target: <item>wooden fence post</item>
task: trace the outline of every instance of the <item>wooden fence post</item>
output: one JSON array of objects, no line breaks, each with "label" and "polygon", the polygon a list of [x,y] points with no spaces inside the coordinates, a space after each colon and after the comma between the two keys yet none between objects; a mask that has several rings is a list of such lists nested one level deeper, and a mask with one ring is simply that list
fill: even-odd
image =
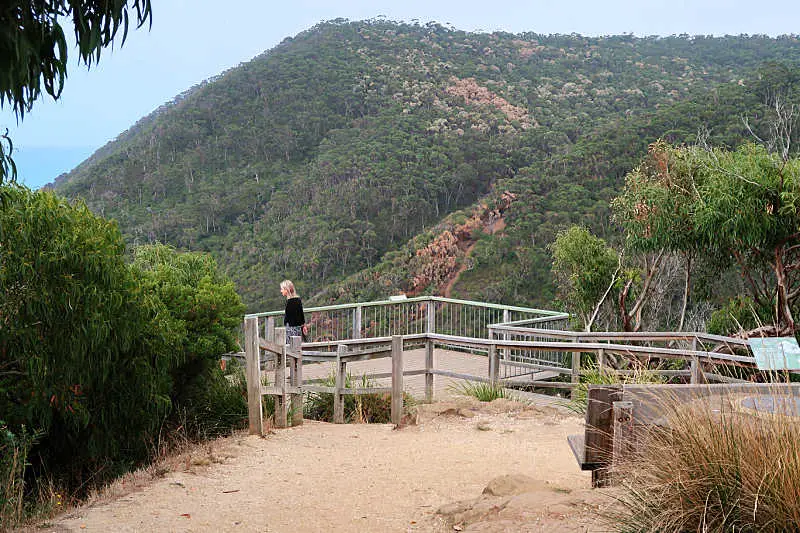
[{"label": "wooden fence post", "polygon": [[[693,355],[691,359],[690,366],[690,384],[702,384],[707,382],[703,373],[702,366],[700,363],[699,356]],[[692,351],[697,351],[697,339],[696,337],[692,339]]]},{"label": "wooden fence post", "polygon": [[434,400],[434,375],[432,371],[435,369],[435,359],[434,344],[432,340],[427,340],[425,346],[425,395],[427,403],[432,403]]},{"label": "wooden fence post", "polygon": [[266,317],[265,322],[265,339],[271,342],[275,342],[275,318],[270,316],[271,317]]},{"label": "wooden fence post", "polygon": [[286,383],[286,359],[287,345],[282,345],[282,349],[280,354],[275,354],[276,365],[275,372],[275,387],[279,390],[279,394],[274,395],[274,427],[279,428],[284,428],[287,424],[287,414],[288,408],[287,404]]},{"label": "wooden fence post", "polygon": [[352,339],[361,339],[362,317],[362,306],[356,306],[353,311],[353,324]]},{"label": "wooden fence post", "polygon": [[[571,376],[571,383],[580,383],[581,359],[581,351],[572,351]],[[577,387],[573,387],[571,391],[571,396],[574,400],[575,396]],[[576,337],[575,342],[579,343],[581,342],[580,337]]]},{"label": "wooden fence post", "polygon": [[488,351],[489,367],[488,372],[489,378],[492,384],[494,385],[498,384],[499,363],[499,356],[496,344],[490,344]]},{"label": "wooden fence post", "polygon": [[303,395],[302,391],[303,377],[303,366],[301,345],[302,343],[302,337],[294,335],[291,339],[291,352],[297,357],[291,357],[290,362],[290,386],[301,390],[298,392],[292,392],[290,396],[291,400],[292,416],[292,426],[298,426],[303,424]]},{"label": "wooden fence post", "polygon": [[333,423],[341,424],[344,423],[344,396],[342,392],[346,384],[346,363],[341,360],[341,357],[347,353],[347,345],[338,345],[337,350],[335,374],[335,385],[333,413]]},{"label": "wooden fence post", "polygon": [[604,369],[605,365],[605,360],[604,349],[599,349],[597,358],[598,368],[599,372],[602,373]]},{"label": "wooden fence post", "polygon": [[[433,340],[427,339],[425,347],[425,367],[426,371],[425,378],[425,390],[426,402],[431,403],[434,401],[435,376],[432,372],[435,368],[435,346]],[[430,334],[435,333],[435,317],[436,307],[434,301],[428,300],[426,303],[426,333]]]},{"label": "wooden fence post", "polygon": [[262,404],[262,389],[259,354],[260,352],[258,330],[258,317],[245,318],[245,341],[246,363],[246,376],[248,403],[249,434],[263,435]]},{"label": "wooden fence post", "polygon": [[397,425],[400,425],[403,415],[403,338],[399,335],[394,335],[391,342],[392,364],[392,383],[391,406],[391,422]]}]

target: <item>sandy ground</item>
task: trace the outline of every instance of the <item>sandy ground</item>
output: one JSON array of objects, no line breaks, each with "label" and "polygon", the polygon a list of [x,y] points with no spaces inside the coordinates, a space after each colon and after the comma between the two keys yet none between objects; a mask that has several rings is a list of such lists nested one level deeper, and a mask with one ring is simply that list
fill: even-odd
[{"label": "sandy ground", "polygon": [[[337,425],[307,420],[304,426],[275,431],[263,438],[241,434],[214,442],[213,449],[204,446],[199,452],[207,459],[186,461],[186,465],[121,498],[76,510],[37,529],[41,531],[156,531],[160,532],[219,531],[258,532],[549,531],[602,531],[597,521],[597,510],[609,497],[589,488],[590,474],[580,471],[566,441],[567,435],[582,431],[582,419],[555,409],[501,400],[485,404],[467,398],[421,406],[418,424],[397,429],[390,425]],[[481,494],[491,481],[508,473],[528,476],[528,487],[507,490],[498,496]]]}]

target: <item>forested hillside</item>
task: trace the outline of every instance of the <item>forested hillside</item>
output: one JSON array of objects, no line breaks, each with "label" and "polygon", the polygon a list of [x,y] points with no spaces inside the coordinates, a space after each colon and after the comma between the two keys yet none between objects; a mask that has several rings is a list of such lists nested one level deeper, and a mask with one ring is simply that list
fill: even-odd
[{"label": "forested hillside", "polygon": [[546,305],[554,298],[547,249],[558,230],[572,223],[583,223],[602,235],[611,235],[608,201],[620,192],[624,176],[644,154],[649,143],[662,136],[672,142],[692,141],[703,127],[716,145],[734,146],[748,136],[743,116],[758,130],[767,90],[795,81],[794,69],[800,62],[800,42],[796,37],[583,37],[576,35],[472,34],[432,24],[414,25],[382,21],[352,22],[338,20],[320,24],[240,66],[191,89],[143,119],[54,185],[59,193],[84,199],[95,212],[117,219],[128,243],[166,242],[185,249],[210,251],[233,278],[251,311],[280,306],[277,284],[283,278],[295,279],[302,294],[320,301],[385,296],[393,291],[442,292],[469,298]]}]

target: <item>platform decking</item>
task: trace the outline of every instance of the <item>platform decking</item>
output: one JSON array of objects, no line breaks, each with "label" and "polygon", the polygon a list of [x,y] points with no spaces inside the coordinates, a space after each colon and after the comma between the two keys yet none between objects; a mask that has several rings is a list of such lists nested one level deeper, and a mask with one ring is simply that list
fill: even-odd
[{"label": "platform decking", "polygon": [[[436,369],[455,373],[471,375],[488,379],[488,358],[484,355],[474,354],[442,349],[435,349]],[[391,358],[383,358],[349,363],[347,370],[355,379],[365,374],[391,374]],[[434,380],[434,395],[437,400],[447,399],[458,396],[458,389],[467,381],[446,376],[436,376]],[[303,377],[305,381],[323,379],[333,374],[335,364],[331,362],[304,364]],[[404,391],[419,400],[425,399],[425,375],[414,375],[404,377]],[[558,406],[567,400],[554,396],[517,391],[513,393],[523,400],[536,405],[545,405]],[[425,349],[404,351],[404,371],[425,370]],[[391,387],[391,377],[373,379],[375,386],[382,387]],[[265,375],[271,377],[273,373],[266,371]]]}]

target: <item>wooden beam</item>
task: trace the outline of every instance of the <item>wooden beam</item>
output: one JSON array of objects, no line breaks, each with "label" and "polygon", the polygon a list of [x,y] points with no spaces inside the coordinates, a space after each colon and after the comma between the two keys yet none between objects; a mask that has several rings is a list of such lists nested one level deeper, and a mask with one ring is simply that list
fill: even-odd
[{"label": "wooden beam", "polygon": [[396,425],[401,424],[403,413],[403,336],[396,335],[392,337],[392,375],[391,410],[391,421]]},{"label": "wooden beam", "polygon": [[[427,403],[432,403],[434,400],[434,392],[435,388],[433,371],[435,367],[435,350],[433,341],[427,340],[425,346],[425,398]],[[403,375],[413,375],[405,371]]]},{"label": "wooden beam", "polygon": [[291,392],[291,400],[292,426],[298,426],[303,424],[303,394],[300,388],[303,382],[303,369],[301,345],[303,337],[295,336],[290,339],[291,354],[290,365],[290,384],[296,392]]},{"label": "wooden beam", "polygon": [[341,424],[344,423],[344,401],[343,392],[346,382],[346,362],[343,361],[343,357],[347,352],[347,345],[341,344],[338,348],[335,364],[335,387],[333,413],[333,423]]},{"label": "wooden beam", "polygon": [[273,395],[274,399],[273,405],[274,405],[273,425],[277,428],[284,428],[287,424],[287,416],[288,410],[286,390],[286,346],[283,346],[280,354],[276,354],[276,365],[274,373],[275,378],[274,385],[281,393]]},{"label": "wooden beam", "polygon": [[258,317],[253,317],[245,319],[245,342],[246,364],[246,376],[248,400],[248,412],[249,434],[254,435],[263,435],[262,402],[259,351],[258,328]]}]

